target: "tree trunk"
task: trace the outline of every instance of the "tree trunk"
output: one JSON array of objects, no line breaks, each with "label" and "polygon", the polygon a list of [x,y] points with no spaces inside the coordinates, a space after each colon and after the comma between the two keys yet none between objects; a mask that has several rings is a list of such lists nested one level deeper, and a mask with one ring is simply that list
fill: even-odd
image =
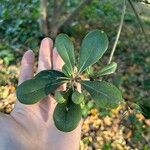
[{"label": "tree trunk", "polygon": [[58,5],[58,3],[54,3],[54,8],[53,8],[54,10],[51,23],[50,28],[50,34],[53,39],[56,35],[57,35],[59,31],[62,27],[67,25],[71,23],[74,18],[78,16],[80,11],[85,5],[89,4],[92,0],[83,0],[74,10],[70,15],[68,15],[64,21],[65,22],[59,22],[59,18],[64,9],[62,8],[60,8],[61,7],[65,7],[64,4],[65,4],[63,0],[62,3],[60,6],[60,7]]},{"label": "tree trunk", "polygon": [[41,18],[40,20],[41,22],[41,26],[40,24],[41,31],[44,35],[45,36],[49,36],[49,28],[48,13],[48,0],[40,0],[40,6],[41,12],[40,10],[41,14]]}]

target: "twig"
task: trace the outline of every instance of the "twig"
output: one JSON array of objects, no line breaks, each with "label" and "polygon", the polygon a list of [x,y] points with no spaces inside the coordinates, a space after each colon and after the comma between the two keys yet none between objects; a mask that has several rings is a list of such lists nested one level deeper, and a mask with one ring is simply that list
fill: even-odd
[{"label": "twig", "polygon": [[117,44],[119,39],[122,28],[125,14],[126,10],[126,0],[124,0],[123,4],[123,8],[121,17],[120,24],[119,26],[117,35],[112,49],[108,63],[109,65],[111,63],[112,59],[113,56],[116,49]]},{"label": "twig", "polygon": [[148,42],[148,39],[143,27],[142,22],[134,6],[134,5],[131,0],[128,0],[129,3],[131,7],[132,8],[135,15],[138,21],[142,31],[144,35],[147,42]]},{"label": "twig", "polygon": [[62,0],[62,1],[59,5],[57,11],[58,9],[59,15],[58,13],[58,18],[59,18],[61,14],[62,14],[65,9],[66,0]]},{"label": "twig", "polygon": [[51,22],[51,24],[55,24],[56,26],[56,24],[59,20],[60,15],[62,14],[65,8],[65,5],[66,1],[65,0],[61,0],[63,1],[59,4],[57,0],[53,0],[53,6],[54,4],[53,8],[53,12]]}]

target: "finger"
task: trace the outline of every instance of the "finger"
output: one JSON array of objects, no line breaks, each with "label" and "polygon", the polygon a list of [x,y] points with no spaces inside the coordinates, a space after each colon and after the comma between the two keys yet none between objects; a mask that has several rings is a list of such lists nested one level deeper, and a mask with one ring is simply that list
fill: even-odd
[{"label": "finger", "polygon": [[53,69],[60,71],[62,70],[62,65],[63,67],[64,63],[62,59],[59,55],[55,47],[53,50]]},{"label": "finger", "polygon": [[[23,56],[21,63],[21,68],[19,77],[19,81],[18,84],[20,84],[25,81],[32,78],[34,73],[34,69],[33,71],[34,65],[34,61],[35,57],[33,52],[32,50],[28,50]],[[15,106],[15,107],[11,113],[12,115],[15,111],[16,113],[19,109],[20,107],[21,109],[25,107],[25,105],[21,104],[17,99]]]},{"label": "finger", "polygon": [[17,84],[20,84],[26,80],[31,79],[33,76],[33,72],[34,62],[34,58],[35,58],[34,54],[32,50],[28,50],[23,56],[21,63],[21,69],[19,77],[19,83]]},{"label": "finger", "polygon": [[36,72],[39,72],[43,70],[50,69],[51,67],[52,50],[53,45],[53,41],[49,38],[44,38],[41,43],[40,47],[39,56],[38,67],[38,71]]},{"label": "finger", "polygon": [[[55,47],[52,52],[53,54],[52,53],[53,58],[52,56],[53,69],[56,70],[61,71],[62,69],[62,67],[64,64],[63,60],[62,60],[57,51]],[[50,111],[52,114],[57,103],[56,102],[53,96],[51,94],[50,98],[51,96],[50,107]],[[61,86],[60,85],[59,90],[65,90],[65,84]]]},{"label": "finger", "polygon": [[[41,70],[51,69],[52,67],[51,61],[52,63],[53,61],[53,51],[52,53],[53,47],[53,43],[51,39],[50,38],[46,38],[42,40],[40,48],[39,57],[38,68],[38,72],[43,71]],[[52,96],[48,96],[37,104],[40,108],[44,108],[44,110],[49,111],[51,110],[51,105],[55,106],[55,103],[57,102],[54,101]]]}]

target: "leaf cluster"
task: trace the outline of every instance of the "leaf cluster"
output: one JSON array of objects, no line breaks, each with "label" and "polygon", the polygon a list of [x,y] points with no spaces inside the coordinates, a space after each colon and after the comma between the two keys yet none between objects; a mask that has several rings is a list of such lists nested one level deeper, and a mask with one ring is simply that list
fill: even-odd
[{"label": "leaf cluster", "polygon": [[[82,88],[88,92],[97,105],[98,107],[105,108],[110,108],[108,109],[114,108],[123,100],[122,95],[118,88],[108,82],[100,80],[99,77],[107,75],[115,72],[117,65],[116,63],[112,63],[107,65],[96,72],[92,71],[88,71],[89,73],[88,77],[85,80],[84,76],[84,72],[86,71],[101,58],[106,51],[108,47],[108,39],[106,34],[102,31],[96,29],[88,33],[83,40],[81,45],[78,59],[75,58],[74,52],[74,48],[73,44],[70,39],[66,34],[59,34],[56,38],[55,42],[55,46],[59,54],[63,60],[65,64],[62,68],[62,72],[54,70],[45,70],[39,73],[32,79],[26,81],[19,85],[17,89],[17,97],[20,102],[26,104],[32,104],[36,103],[41,100],[48,95],[55,92],[55,98],[58,103],[54,111],[53,117],[56,127],[60,130],[65,132],[69,132],[76,128],[81,118],[81,109],[80,104],[84,101],[84,97],[83,93],[78,91],[78,85],[80,84]],[[60,91],[56,90],[60,85],[64,84],[65,82],[67,86],[65,91]]]}]

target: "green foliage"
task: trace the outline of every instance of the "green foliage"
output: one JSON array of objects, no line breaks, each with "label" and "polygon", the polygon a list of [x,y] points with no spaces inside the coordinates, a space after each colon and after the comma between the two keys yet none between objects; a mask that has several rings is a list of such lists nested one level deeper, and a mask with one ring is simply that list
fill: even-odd
[{"label": "green foliage", "polygon": [[13,61],[14,61],[15,57],[13,53],[9,50],[4,50],[6,49],[0,51],[0,58],[2,58],[5,64],[8,65]]},{"label": "green foliage", "polygon": [[150,147],[148,145],[144,145],[143,150],[149,150]]},{"label": "green foliage", "polygon": [[50,93],[54,92],[60,85],[64,83],[66,79],[64,74],[58,71],[52,70],[44,70],[46,71],[42,71],[36,75],[33,79],[28,80],[19,85],[16,92],[18,100],[22,103],[25,104],[33,104],[39,101],[43,98],[47,96]]},{"label": "green foliage", "polygon": [[[39,1],[37,0],[32,0],[21,1],[15,0],[11,1],[7,0],[1,0],[0,3],[0,40],[4,41],[4,43],[9,43],[10,46],[16,49],[21,48],[25,47],[24,46],[28,47],[33,48],[37,47],[39,40],[42,35],[41,31],[40,33],[39,22],[39,18],[40,14],[39,9]],[[11,14],[10,12],[11,10]]]},{"label": "green foliage", "polygon": [[141,112],[144,116],[146,119],[150,119],[150,107],[148,106],[140,105],[141,111]]},{"label": "green foliage", "polygon": [[82,42],[79,54],[78,71],[79,73],[83,72],[86,68],[95,63],[100,59],[107,49],[108,47],[108,39],[106,35],[103,31],[98,30],[94,30],[94,31],[89,32],[85,37]]},{"label": "green foliage", "polygon": [[143,98],[143,99],[137,102],[138,108],[139,106],[139,111],[143,114],[146,119],[150,119],[150,100],[148,96],[147,98]]},{"label": "green foliage", "polygon": [[106,143],[106,145],[105,143],[102,149],[103,150],[111,150],[111,144],[110,143]]},{"label": "green foliage", "polygon": [[131,114],[128,116],[128,120],[133,124],[132,129],[133,127],[133,138],[132,136],[133,141],[137,143],[138,141],[142,139],[143,135],[142,136],[143,130],[144,130],[142,126],[144,125],[143,122],[139,121],[136,117],[135,114]]},{"label": "green foliage", "polygon": [[[88,99],[86,96],[84,100],[81,104],[82,112],[82,116],[85,117],[87,117],[88,114],[91,109],[95,107],[95,105],[94,101],[90,99],[90,96]],[[85,93],[85,95],[86,95],[86,94]]]},{"label": "green foliage", "polygon": [[58,103],[63,103],[67,100],[64,98],[64,95],[65,93],[61,91],[56,91],[55,94],[55,99],[57,102]]},{"label": "green foliage", "polygon": [[94,67],[90,66],[86,68],[88,69],[85,70],[85,74],[86,72],[89,76],[93,75],[93,68]]},{"label": "green foliage", "polygon": [[64,64],[62,68],[62,72],[68,77],[71,77],[71,73],[68,68],[66,64]]},{"label": "green foliage", "polygon": [[[66,64],[65,71],[66,69],[68,73],[71,74],[73,73],[75,63],[74,48],[73,44],[69,38],[66,34],[59,34],[56,38],[55,45],[59,54],[65,63]],[[68,71],[67,69],[68,67]]]},{"label": "green foliage", "polygon": [[143,81],[143,85],[145,89],[150,90],[150,79],[147,79]]},{"label": "green foliage", "polygon": [[57,104],[56,108],[55,108],[53,116],[54,120],[54,122],[57,128],[61,131],[65,132],[69,132],[76,128],[81,118],[81,109],[80,105],[77,105],[73,103],[69,104],[65,103],[66,104]]},{"label": "green foliage", "polygon": [[[95,63],[99,60],[107,49],[108,45],[108,40],[106,34],[102,31],[98,30],[94,30],[89,33],[83,40],[80,51],[78,64],[75,67],[75,63],[74,50],[73,45],[68,36],[64,34],[59,34],[56,38],[55,45],[61,58],[64,60],[65,64],[62,68],[63,73],[55,70],[46,70],[39,73],[32,79],[24,82],[17,88],[17,97],[19,101],[25,104],[33,104],[37,102],[48,95],[56,90],[61,84],[66,83],[67,87],[66,86],[66,91],[55,91],[55,98],[58,103],[54,111],[53,117],[56,127],[60,130],[65,132],[69,132],[76,128],[81,118],[81,114],[86,115],[88,109],[92,108],[94,103],[90,103],[86,109],[84,114],[81,110],[81,105],[83,109],[84,97],[83,93],[78,92],[77,88],[77,84],[81,84],[85,90],[90,93],[91,97],[95,100],[95,102],[99,107],[104,108],[113,108],[117,106],[122,99],[121,92],[113,85],[107,82],[103,81],[95,81],[94,77],[92,81],[88,81],[81,77],[81,73],[85,70],[89,69]],[[116,63],[111,63],[113,64],[108,65],[104,68],[100,71],[105,75],[109,74],[114,72],[116,68]]]},{"label": "green foliage", "polygon": [[117,63],[113,62],[114,63],[109,64],[104,67],[99,71],[98,71],[94,74],[91,76],[98,77],[111,74],[115,72],[117,67]]},{"label": "green foliage", "polygon": [[81,85],[89,92],[91,96],[95,101],[98,106],[102,108],[115,108],[118,104],[119,102],[123,100],[122,97],[122,95],[120,91],[113,85],[107,82],[103,81],[81,81]]}]

